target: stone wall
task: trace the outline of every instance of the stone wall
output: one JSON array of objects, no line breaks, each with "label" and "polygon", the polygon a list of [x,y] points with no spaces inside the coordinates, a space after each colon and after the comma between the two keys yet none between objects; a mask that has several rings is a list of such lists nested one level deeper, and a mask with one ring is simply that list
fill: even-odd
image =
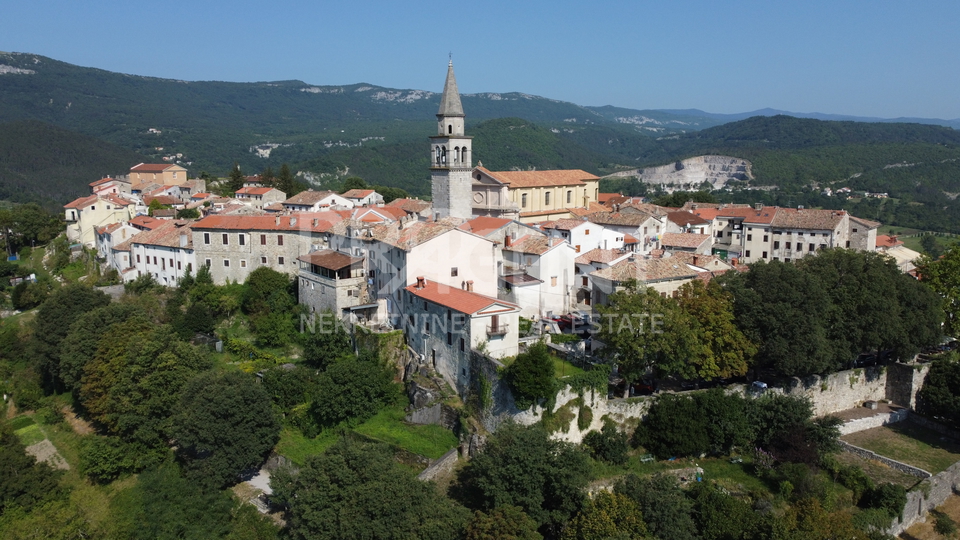
[{"label": "stone wall", "polygon": [[424,481],[434,481],[439,477],[451,474],[459,459],[459,453],[458,448],[453,448],[447,452],[437,460],[432,463],[418,475],[418,479]]},{"label": "stone wall", "polygon": [[904,508],[902,520],[895,520],[887,533],[894,536],[898,535],[907,529],[916,522],[924,520],[928,512],[943,504],[950,495],[960,490],[960,461],[942,472],[924,480],[907,493],[907,502]]},{"label": "stone wall", "polygon": [[932,474],[924,470],[886,457],[866,449],[853,445],[839,439],[839,442],[843,450],[867,459],[877,461],[891,468],[919,478],[930,478]]},{"label": "stone wall", "polygon": [[916,394],[922,386],[924,380],[930,368],[929,364],[898,364],[889,364],[887,372],[887,399],[909,409],[914,409],[916,404]]},{"label": "stone wall", "polygon": [[848,421],[841,425],[839,429],[841,435],[845,435],[906,420],[910,415],[909,409],[901,409],[887,413],[879,413],[871,417],[855,419]]}]

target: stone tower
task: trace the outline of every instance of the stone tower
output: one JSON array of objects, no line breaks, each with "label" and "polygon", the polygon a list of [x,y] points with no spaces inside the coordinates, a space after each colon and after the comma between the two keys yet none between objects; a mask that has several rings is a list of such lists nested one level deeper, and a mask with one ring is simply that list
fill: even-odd
[{"label": "stone tower", "polygon": [[472,160],[471,137],[464,134],[464,115],[451,60],[449,64],[438,114],[438,134],[431,137],[431,157],[432,202],[434,215],[441,217],[450,216],[467,219],[472,218]]}]

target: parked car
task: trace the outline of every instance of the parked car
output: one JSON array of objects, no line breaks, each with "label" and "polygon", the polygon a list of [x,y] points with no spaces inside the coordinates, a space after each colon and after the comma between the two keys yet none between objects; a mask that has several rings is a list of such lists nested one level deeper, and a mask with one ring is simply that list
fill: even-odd
[{"label": "parked car", "polygon": [[768,385],[764,382],[760,381],[754,381],[751,385],[751,391],[758,393],[763,393],[768,389]]}]

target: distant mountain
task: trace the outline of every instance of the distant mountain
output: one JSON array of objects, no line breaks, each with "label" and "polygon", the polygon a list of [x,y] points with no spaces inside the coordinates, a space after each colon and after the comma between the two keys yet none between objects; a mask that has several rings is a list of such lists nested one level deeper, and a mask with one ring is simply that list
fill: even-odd
[{"label": "distant mountain", "polygon": [[713,121],[717,125],[757,116],[776,116],[781,115],[811,119],[837,121],[848,121],[878,123],[913,123],[939,125],[960,130],[960,118],[951,120],[907,117],[890,118],[868,117],[819,113],[800,113],[767,108],[741,113],[728,114],[710,113],[696,109],[669,109],[661,110],[662,113],[681,117],[690,117],[702,122],[704,118]]},{"label": "distant mountain", "polygon": [[139,154],[92,137],[33,120],[21,120],[0,123],[0,198],[17,202],[38,202],[49,208],[58,210],[60,205],[80,195],[89,193],[88,184],[109,174],[126,171],[132,166],[145,160]]},{"label": "distant mountain", "polygon": [[[4,185],[23,186],[22,196],[41,196],[69,200],[85,190],[86,183],[105,173],[122,174],[135,162],[172,158],[193,173],[226,174],[235,161],[250,174],[285,163],[321,182],[346,174],[360,174],[373,183],[404,188],[416,195],[428,195],[426,138],[434,133],[439,94],[422,90],[398,90],[364,83],[336,86],[318,86],[296,81],[246,83],[192,82],[121,74],[73,65],[29,53],[0,53],[0,122],[33,121],[72,132],[79,142],[82,138],[118,157],[121,148],[136,158],[119,159],[113,170],[102,170],[112,160],[92,159],[87,180],[53,188],[17,177],[24,169],[5,172]],[[779,112],[767,109],[736,115],[720,115],[697,110],[638,110],[614,107],[588,107],[521,93],[481,93],[462,95],[476,158],[493,168],[576,167],[601,174],[645,165],[658,165],[700,153],[722,153],[759,161],[758,170],[764,172],[764,155],[807,148],[889,144],[952,145],[957,132],[931,125],[841,122],[817,124],[818,120],[769,115]],[[19,141],[7,140],[25,155],[42,155],[43,141],[29,137]],[[783,172],[758,175],[759,182],[786,182]],[[831,167],[806,178],[817,182],[841,170]],[[960,124],[956,121],[917,120],[921,123]],[[911,156],[895,151],[889,154],[910,162]],[[37,143],[36,152],[24,146]]]}]

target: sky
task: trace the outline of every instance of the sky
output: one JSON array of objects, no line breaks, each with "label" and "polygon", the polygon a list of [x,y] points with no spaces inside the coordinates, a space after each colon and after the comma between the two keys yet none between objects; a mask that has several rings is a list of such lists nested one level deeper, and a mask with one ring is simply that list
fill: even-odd
[{"label": "sky", "polygon": [[638,109],[698,109],[718,113],[740,113],[767,107],[783,110],[876,117],[960,118],[960,2],[954,0],[708,1],[704,0],[608,1],[528,0],[465,2],[230,0],[153,1],[127,0],[0,0],[0,51],[34,53],[78,65],[125,73],[186,80],[257,81],[298,80],[317,85],[367,83],[391,88],[442,91],[448,55],[452,54],[461,93],[521,92],[588,106],[610,105]]}]

